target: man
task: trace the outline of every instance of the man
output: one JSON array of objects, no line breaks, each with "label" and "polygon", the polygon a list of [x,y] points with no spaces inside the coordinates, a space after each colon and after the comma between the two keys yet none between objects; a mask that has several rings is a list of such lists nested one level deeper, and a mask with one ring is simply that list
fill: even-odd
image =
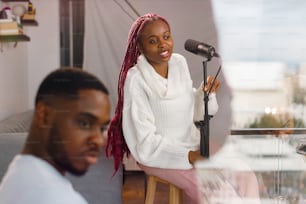
[{"label": "man", "polygon": [[15,156],[8,169],[4,177],[0,186],[0,203],[29,204],[39,203],[40,204],[86,204],[85,199],[77,192],[73,188],[71,184],[64,176],[66,172],[76,175],[83,175],[92,164],[96,163],[103,144],[103,133],[107,129],[110,118],[110,102],[107,89],[96,77],[89,73],[76,68],[60,68],[50,73],[43,81],[39,87],[35,100],[35,111],[27,140],[21,153]]}]

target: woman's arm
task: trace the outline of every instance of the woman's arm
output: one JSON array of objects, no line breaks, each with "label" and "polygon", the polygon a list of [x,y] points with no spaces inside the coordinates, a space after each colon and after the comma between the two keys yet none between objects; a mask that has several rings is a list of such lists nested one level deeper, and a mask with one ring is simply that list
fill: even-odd
[{"label": "woman's arm", "polygon": [[[214,78],[210,76],[208,76],[207,80],[207,84],[204,88],[204,84],[202,83],[200,87],[197,90],[196,89],[194,94],[195,98],[194,118],[194,121],[198,121],[203,120],[204,112],[204,91],[209,91],[210,89],[208,104],[208,114],[213,116],[214,115],[217,113],[219,107],[218,106],[217,100],[216,97],[216,92],[219,88],[220,87],[220,83],[216,78],[215,82],[214,79]],[[213,81],[214,81],[214,83],[212,83]]]}]

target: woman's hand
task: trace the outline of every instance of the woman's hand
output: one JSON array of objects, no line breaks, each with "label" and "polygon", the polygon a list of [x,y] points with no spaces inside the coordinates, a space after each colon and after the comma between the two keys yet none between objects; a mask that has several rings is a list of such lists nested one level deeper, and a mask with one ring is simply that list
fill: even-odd
[{"label": "woman's hand", "polygon": [[190,164],[194,165],[193,164],[197,161],[199,160],[203,160],[206,158],[204,157],[200,154],[200,150],[196,150],[198,151],[189,151],[188,156],[188,157]]},{"label": "woman's hand", "polygon": [[202,82],[201,87],[202,91],[208,92],[209,90],[210,92],[211,93],[215,92],[219,89],[220,85],[220,82],[218,80],[211,76],[208,76],[207,79],[207,83],[205,87],[204,88],[204,84]]}]

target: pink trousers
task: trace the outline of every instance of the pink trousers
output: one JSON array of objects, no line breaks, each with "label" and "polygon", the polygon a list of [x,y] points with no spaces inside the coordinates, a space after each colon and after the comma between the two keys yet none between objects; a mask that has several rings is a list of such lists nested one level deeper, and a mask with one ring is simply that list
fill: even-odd
[{"label": "pink trousers", "polygon": [[199,204],[199,198],[198,191],[199,193],[198,187],[198,183],[195,169],[182,170],[172,169],[165,169],[150,167],[139,164],[138,164],[141,169],[148,175],[152,175],[156,176],[173,184],[183,190],[188,199],[188,204]]}]

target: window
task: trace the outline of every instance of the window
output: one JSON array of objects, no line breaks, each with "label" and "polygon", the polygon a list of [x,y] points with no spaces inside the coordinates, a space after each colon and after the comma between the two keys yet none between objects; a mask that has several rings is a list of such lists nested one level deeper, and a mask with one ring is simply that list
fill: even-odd
[{"label": "window", "polygon": [[234,115],[233,128],[241,128],[248,127],[262,116],[269,114],[279,118],[283,117],[279,124],[284,123],[282,127],[289,127],[287,121],[289,116],[297,121],[292,127],[305,127],[306,122],[305,105],[305,73],[306,68],[305,64],[306,60],[305,54],[306,48],[306,13],[304,12],[306,7],[306,2],[301,0],[270,1],[258,0],[251,1],[235,0],[215,0],[213,3],[220,43],[220,50],[224,64],[222,64],[234,93],[233,109]]},{"label": "window", "polygon": [[83,63],[83,50],[84,28],[84,0],[60,0],[60,36],[61,40],[60,45],[60,52],[61,66],[65,66],[82,67]]}]

